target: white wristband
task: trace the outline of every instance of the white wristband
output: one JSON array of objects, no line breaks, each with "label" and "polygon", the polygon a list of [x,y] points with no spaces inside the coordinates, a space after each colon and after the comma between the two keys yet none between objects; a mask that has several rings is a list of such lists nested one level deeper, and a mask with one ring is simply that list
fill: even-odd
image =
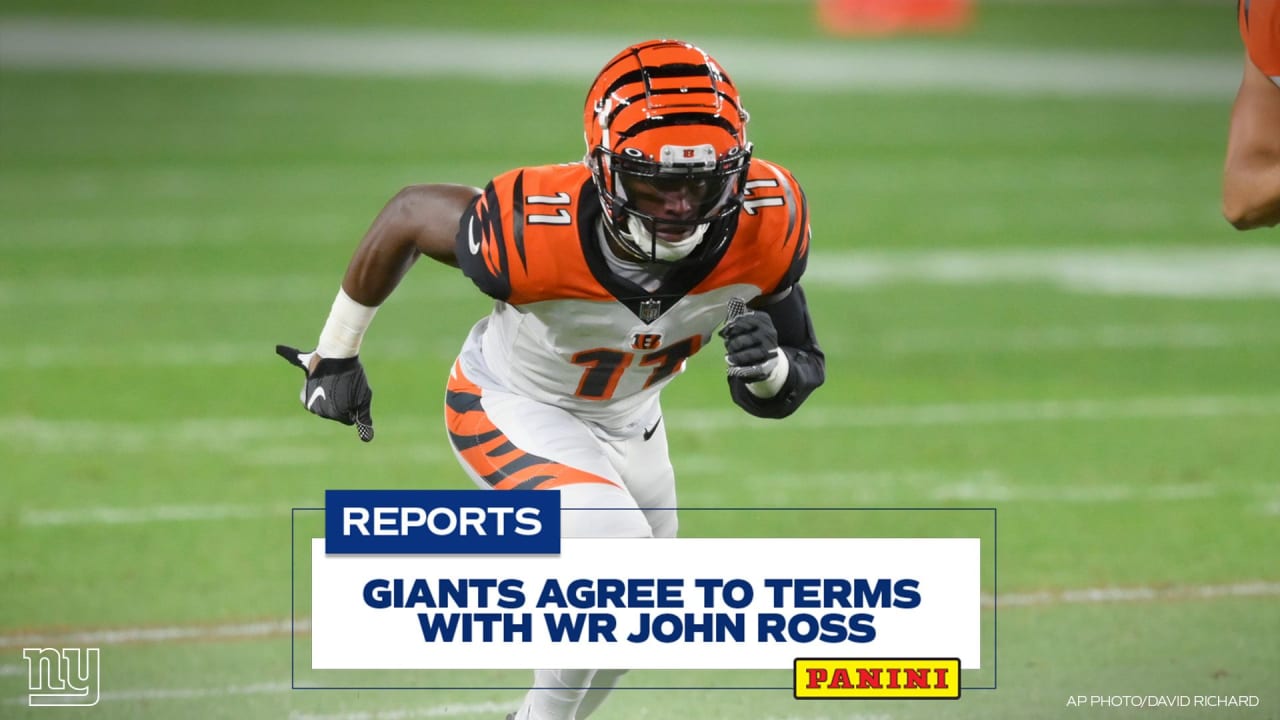
[{"label": "white wristband", "polygon": [[340,288],[318,341],[316,351],[322,358],[348,358],[358,355],[362,339],[378,308],[365,306],[353,300]]},{"label": "white wristband", "polygon": [[785,383],[789,373],[789,360],[785,352],[780,348],[774,348],[778,360],[768,377],[754,383],[746,383],[746,387],[751,394],[763,399],[772,398],[779,392]]}]

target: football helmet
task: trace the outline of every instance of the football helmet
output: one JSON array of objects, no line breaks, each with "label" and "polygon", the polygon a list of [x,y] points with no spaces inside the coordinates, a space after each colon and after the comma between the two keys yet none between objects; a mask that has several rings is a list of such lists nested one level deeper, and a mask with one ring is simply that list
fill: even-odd
[{"label": "football helmet", "polygon": [[709,254],[729,240],[734,217],[740,210],[752,148],[746,137],[748,115],[731,80],[716,61],[699,48],[685,42],[661,39],[638,43],[623,50],[605,65],[588,92],[584,110],[585,162],[591,172],[602,205],[605,230],[628,255],[641,262],[672,263]]}]

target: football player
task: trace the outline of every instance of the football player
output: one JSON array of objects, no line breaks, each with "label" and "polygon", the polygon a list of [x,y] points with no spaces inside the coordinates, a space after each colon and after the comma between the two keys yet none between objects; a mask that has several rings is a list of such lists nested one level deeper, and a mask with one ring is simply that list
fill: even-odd
[{"label": "football player", "polygon": [[1242,230],[1280,224],[1280,0],[1238,0],[1238,22],[1246,50],[1243,78],[1232,109],[1225,165],[1223,193],[1223,213],[1236,228]]},{"label": "football player", "polygon": [[[281,355],[308,371],[301,400],[312,413],[356,427],[362,440],[372,440],[371,393],[358,357],[361,340],[378,308],[420,254],[459,268],[494,302],[492,313],[475,324],[449,374],[444,411],[449,440],[462,468],[482,489],[559,489],[564,509],[562,533],[568,537],[675,537],[677,530],[676,493],[659,396],[694,355],[722,337],[730,395],[747,413],[779,419],[792,414],[824,380],[824,361],[799,281],[807,263],[810,235],[807,201],[797,180],[783,166],[755,157],[747,135],[748,114],[725,69],[703,51],[683,41],[653,40],[628,47],[607,63],[590,87],[584,110],[586,155],[582,162],[519,168],[494,178],[483,190],[459,185],[419,185],[401,190],[380,213],[354,254],[313,353],[280,346]],[[618,680],[623,671],[540,670],[514,720],[580,720],[588,716]]]}]

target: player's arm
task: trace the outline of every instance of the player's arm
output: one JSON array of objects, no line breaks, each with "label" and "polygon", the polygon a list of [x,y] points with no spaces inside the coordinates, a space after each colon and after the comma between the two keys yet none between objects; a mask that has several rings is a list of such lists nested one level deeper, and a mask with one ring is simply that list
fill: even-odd
[{"label": "player's arm", "polygon": [[480,191],[470,186],[443,184],[406,186],[389,201],[371,224],[350,260],[331,314],[321,335],[312,366],[322,358],[342,358],[356,356],[361,340],[377,308],[387,299],[416,260],[423,255],[456,268],[455,241],[460,218]]},{"label": "player's arm", "polygon": [[407,186],[393,197],[374,220],[352,257],[342,283],[343,290],[355,301],[373,308],[384,302],[419,256],[423,255],[456,268],[455,243],[459,220],[468,206],[480,192],[477,188],[461,185],[432,184]]},{"label": "player's arm", "polygon": [[818,343],[804,293],[800,285],[796,284],[783,291],[759,299],[751,304],[757,309],[730,319],[720,333],[725,340],[730,392],[734,402],[751,414],[762,418],[782,418],[792,414],[825,379],[825,356]]},{"label": "player's arm", "polygon": [[277,353],[306,372],[301,401],[310,412],[349,425],[356,425],[361,440],[370,441],[374,435],[371,414],[372,393],[358,356],[362,339],[380,305],[389,297],[413,263],[422,255],[455,267],[459,266],[454,250],[459,220],[480,190],[462,185],[414,185],[401,190],[388,202],[367,231],[349,263],[314,352],[305,352],[283,345],[277,346]]},{"label": "player's arm", "polygon": [[1280,88],[1258,68],[1246,54],[1244,65],[1244,76],[1232,109],[1225,165],[1223,191],[1223,214],[1232,225],[1242,230],[1280,224]]}]

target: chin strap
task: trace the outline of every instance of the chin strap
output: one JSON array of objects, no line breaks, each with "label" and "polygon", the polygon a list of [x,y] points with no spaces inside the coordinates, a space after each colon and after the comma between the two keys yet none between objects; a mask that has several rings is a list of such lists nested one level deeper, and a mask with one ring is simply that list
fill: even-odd
[{"label": "chin strap", "polygon": [[627,229],[625,233],[620,232],[625,240],[639,249],[652,248],[653,258],[663,262],[674,262],[686,258],[700,245],[709,225],[708,223],[699,224],[690,236],[677,242],[669,242],[656,237],[650,232],[641,219],[629,213],[626,222]]}]

